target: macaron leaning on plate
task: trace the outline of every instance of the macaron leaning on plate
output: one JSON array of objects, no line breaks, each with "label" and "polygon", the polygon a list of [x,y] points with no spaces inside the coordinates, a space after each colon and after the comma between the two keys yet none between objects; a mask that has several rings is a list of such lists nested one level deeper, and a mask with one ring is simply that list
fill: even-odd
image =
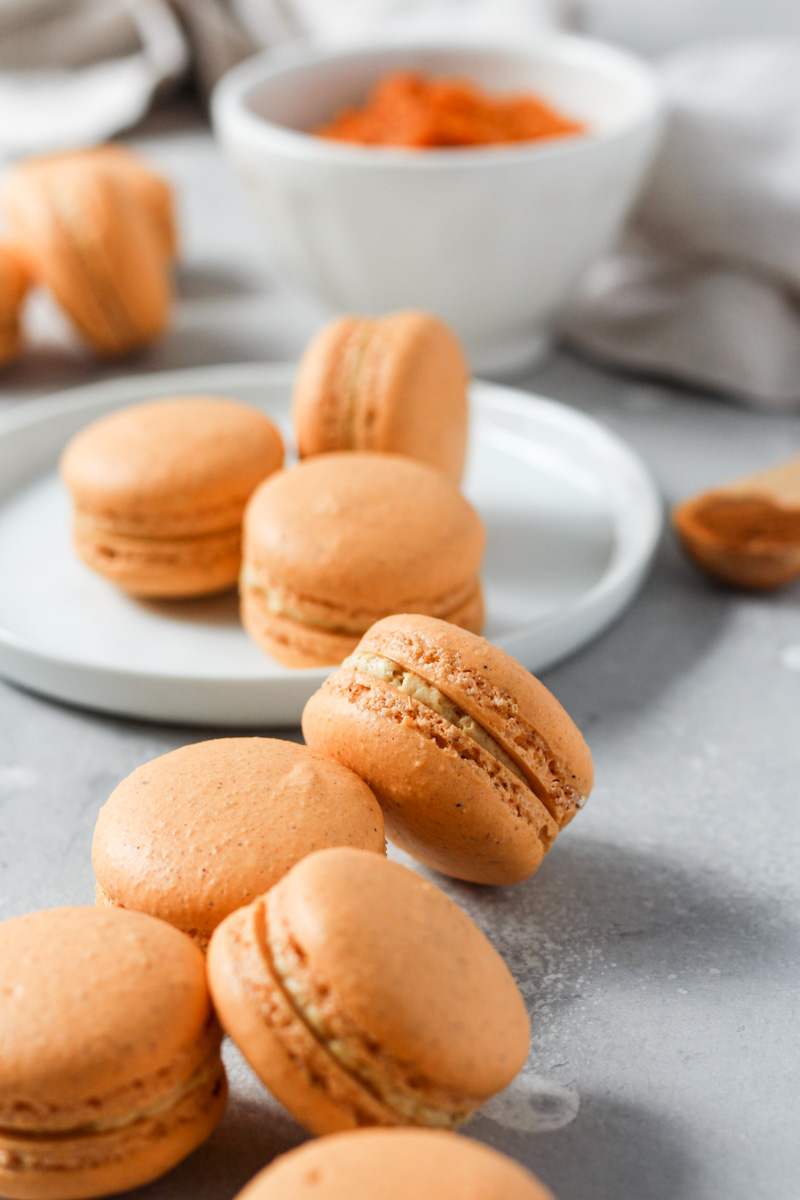
[{"label": "macaron leaning on plate", "polygon": [[438,319],[424,312],[406,311],[379,318],[341,317],[323,328],[312,341],[301,359],[293,394],[293,412],[300,457],[340,450],[374,451],[402,454],[431,464],[458,484],[463,473],[466,452],[468,412],[467,397],[468,367],[456,335]]},{"label": "macaron leaning on plate", "polygon": [[97,881],[97,904],[140,910],[176,925],[205,949],[215,927],[232,911],[249,903],[273,886],[301,857],[328,846],[349,846],[385,854],[382,812],[368,787],[350,770],[295,743],[265,738],[224,738],[185,746],[141,766],[119,784],[99,813],[91,852]]},{"label": "macaron leaning on plate", "polygon": [[375,854],[352,849],[328,849],[304,858],[265,896],[228,917],[213,934],[208,955],[209,984],[220,1021],[264,1083],[301,1123],[318,1135],[368,1125],[416,1125],[452,1130],[513,1079],[526,1060],[530,1029],[523,999],[502,958],[464,912],[438,889],[407,868]]},{"label": "macaron leaning on plate", "polygon": [[398,455],[338,452],[313,457],[266,480],[253,495],[245,513],[242,585],[242,618],[246,629],[258,644],[280,662],[299,667],[339,663],[355,647],[361,635],[377,620],[393,612],[412,611],[431,613],[477,631],[483,626],[483,600],[479,572],[485,544],[485,530],[477,513],[449,480],[431,466]]},{"label": "macaron leaning on plate", "polygon": [[282,1156],[253,1179],[238,1196],[236,1200],[377,1200],[488,1200],[552,1200],[552,1194],[526,1170],[506,1156],[478,1142],[438,1131],[396,1129],[350,1131],[312,1142]]},{"label": "macaron leaning on plate", "polygon": [[245,505],[256,486],[283,464],[284,449],[280,433],[270,420],[255,408],[233,400],[206,396],[182,396],[146,402],[110,413],[74,436],[61,459],[61,473],[74,502],[74,546],[84,563],[131,595],[147,597],[182,597],[222,591],[235,585],[241,564],[241,523]]},{"label": "macaron leaning on plate", "polygon": [[362,638],[356,650],[307,702],[302,722],[307,745],[348,765],[368,783],[383,808],[388,838],[418,859],[444,873],[473,882],[499,884],[519,882],[534,872],[562,829],[586,801],[594,781],[591,753],[574,723],[552,694],[514,658],[484,639],[436,618],[401,614],[376,623]]},{"label": "macaron leaning on plate", "polygon": [[228,1091],[220,1053],[221,1031],[209,1002],[202,955],[189,939],[166,924],[143,914],[75,907],[32,913],[0,924],[0,1195],[15,1200],[74,1200],[117,1192],[149,1182],[174,1166],[208,1137],[223,1114]]}]

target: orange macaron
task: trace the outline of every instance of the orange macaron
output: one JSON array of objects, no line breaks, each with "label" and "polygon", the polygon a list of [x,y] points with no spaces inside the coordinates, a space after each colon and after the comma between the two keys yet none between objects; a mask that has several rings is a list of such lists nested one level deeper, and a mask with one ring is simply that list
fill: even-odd
[{"label": "orange macaron", "polygon": [[30,274],[26,263],[15,246],[8,242],[0,242],[0,366],[16,356],[21,346],[20,324],[19,320],[21,308],[30,283]]},{"label": "orange macaron", "polygon": [[523,1167],[495,1150],[473,1140],[431,1130],[393,1129],[369,1129],[338,1134],[308,1143],[284,1155],[255,1177],[239,1194],[236,1200],[377,1200],[487,1200],[553,1200],[551,1193]]},{"label": "orange macaron", "polygon": [[369,784],[383,808],[388,838],[418,859],[448,875],[476,882],[498,884],[519,882],[534,872],[562,829],[586,801],[594,781],[590,751],[575,724],[548,689],[511,656],[485,639],[446,622],[422,615],[400,615],[380,621],[363,636],[356,650],[308,701],[301,724],[308,745],[352,768]]},{"label": "orange macaron", "polygon": [[316,456],[271,477],[254,493],[245,513],[242,583],[242,619],[249,634],[271,655],[290,666],[312,666],[338,663],[354,649],[361,635],[377,620],[393,612],[412,611],[431,613],[477,631],[483,626],[483,603],[479,572],[486,536],[479,515],[445,476],[430,466],[399,455],[342,452]]},{"label": "orange macaron", "polygon": [[118,1192],[149,1182],[166,1172],[206,1139],[222,1117],[228,1086],[220,1056],[221,1032],[209,1001],[203,956],[188,938],[164,923],[138,913],[75,907],[33,913],[0,923],[0,1195],[15,1200],[76,1200]]},{"label": "orange macaron", "polygon": [[182,597],[219,592],[235,585],[241,564],[241,520],[248,498],[259,483],[281,466],[285,450],[277,427],[257,409],[234,400],[204,396],[182,396],[149,401],[113,412],[90,425],[71,440],[62,456],[61,471],[74,505],[73,533],[76,550],[85,564],[130,594],[145,597]]},{"label": "orange macaron", "polygon": [[350,770],[295,743],[267,738],[223,738],[184,746],[139,767],[119,784],[100,811],[94,832],[92,858],[97,881],[97,903],[142,911],[174,924],[205,949],[215,927],[232,911],[248,904],[275,885],[297,861],[312,852],[329,846],[349,846],[385,854],[384,826],[380,807],[367,786]]},{"label": "orange macaron", "polygon": [[438,319],[426,312],[404,311],[377,318],[346,316],[329,323],[311,342],[300,363],[293,394],[293,412],[300,457],[340,450],[374,451],[401,454],[431,464],[458,484],[463,473],[466,452],[468,412],[467,396],[468,368],[456,335]]},{"label": "orange macaron", "polygon": [[327,849],[303,859],[267,895],[225,919],[212,936],[208,958],[209,984],[220,1020],[262,1081],[302,1124],[318,1135],[368,1125],[413,1125],[451,1129],[463,1122],[488,1098],[506,1086],[523,1066],[529,1046],[529,1023],[522,997],[502,958],[464,912],[436,887],[405,867],[374,854],[352,849]]},{"label": "orange macaron", "polygon": [[87,154],[11,171],[3,186],[2,201],[10,232],[38,281],[48,287],[81,334],[100,354],[113,355],[128,353],[151,342],[163,333],[169,321],[172,301],[166,233],[122,170],[97,168]]}]

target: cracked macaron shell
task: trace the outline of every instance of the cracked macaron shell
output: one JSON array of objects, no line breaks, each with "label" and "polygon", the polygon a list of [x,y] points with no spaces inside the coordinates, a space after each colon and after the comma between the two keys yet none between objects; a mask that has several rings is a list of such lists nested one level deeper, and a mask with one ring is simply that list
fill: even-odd
[{"label": "cracked macaron shell", "polygon": [[223,1114],[227,1091],[219,1050],[222,1033],[210,1004],[202,956],[190,940],[167,925],[142,914],[73,907],[32,913],[0,924],[0,1195],[42,1200],[105,1194],[140,1184],[167,1170],[204,1140]]},{"label": "cracked macaron shell", "polygon": [[110,355],[125,354],[153,341],[165,331],[171,314],[172,294],[164,243],[152,220],[126,184],[113,172],[89,169],[84,161],[75,159],[51,170],[21,170],[10,173],[3,186],[2,203],[9,227],[37,279],[46,285],[81,333],[99,353]]},{"label": "cracked macaron shell", "polygon": [[405,310],[380,318],[342,317],[325,326],[312,341],[301,359],[293,394],[293,415],[301,457],[339,450],[373,451],[406,455],[434,466],[458,484],[463,473],[466,451],[468,415],[467,393],[468,369],[460,344],[450,329],[431,314]]},{"label": "cracked macaron shell", "polygon": [[221,1021],[266,1084],[302,1122],[318,1134],[368,1124],[412,1124],[414,1107],[420,1108],[420,1121],[431,1124],[428,1108],[442,1127],[464,1119],[485,1100],[508,1084],[525,1062],[529,1042],[529,1023],[522,998],[503,960],[462,910],[432,885],[404,867],[360,850],[324,850],[301,861],[268,896],[233,914],[214,932],[209,953],[210,985]]},{"label": "cracked macaron shell", "polygon": [[404,1129],[373,1129],[342,1133],[308,1143],[282,1156],[260,1173],[239,1194],[236,1200],[374,1200],[378,1195],[383,1200],[553,1200],[551,1193],[522,1166],[490,1147],[470,1139],[436,1131]]},{"label": "cracked macaron shell", "polygon": [[[383,808],[388,838],[422,861],[447,874],[476,882],[498,884],[520,882],[535,871],[560,831],[589,793],[593,779],[591,756],[577,728],[552,695],[514,659],[484,639],[442,621],[418,615],[400,615],[377,623],[362,639],[353,655],[311,697],[302,716],[306,743],[350,767],[368,782]],[[379,667],[396,664],[418,682],[406,691],[370,670],[370,657],[377,657]],[[449,718],[455,705],[466,719],[460,727]],[[472,722],[478,726],[478,741],[463,728]],[[492,742],[503,752],[501,758],[490,752]],[[435,691],[448,703],[437,705]]]},{"label": "cracked macaron shell", "polygon": [[142,765],[118,785],[98,815],[92,850],[99,904],[114,904],[152,914],[182,929],[204,949],[215,927],[233,910],[248,904],[277,883],[295,863],[308,854],[328,846],[350,846],[385,854],[384,826],[381,810],[366,784],[345,767],[298,744],[269,738],[225,738],[188,745]]}]

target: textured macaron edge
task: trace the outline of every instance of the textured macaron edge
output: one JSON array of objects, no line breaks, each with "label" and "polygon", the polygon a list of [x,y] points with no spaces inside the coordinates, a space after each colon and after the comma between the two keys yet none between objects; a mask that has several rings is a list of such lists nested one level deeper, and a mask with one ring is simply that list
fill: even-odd
[{"label": "textured macaron edge", "polygon": [[0,1194],[12,1200],[73,1200],[104,1195],[136,1187],[156,1179],[177,1164],[210,1136],[225,1111],[229,1089],[217,1041],[216,1048],[191,1079],[158,1106],[132,1111],[128,1119],[103,1128],[100,1120],[95,1127],[85,1125],[73,1130],[28,1132],[0,1127]]},{"label": "textured macaron edge", "polygon": [[487,732],[518,766],[529,786],[548,809],[562,829],[585,803],[593,786],[593,765],[590,751],[576,725],[550,691],[511,656],[482,637],[468,634],[420,614],[401,614],[377,623],[364,635],[356,653],[380,656],[417,676],[442,693]]},{"label": "textured macaron edge", "polygon": [[387,837],[420,861],[448,875],[478,883],[507,884],[526,880],[538,867],[557,836],[558,826],[547,809],[522,779],[467,734],[427,706],[375,677],[341,667],[309,698],[301,721],[307,745],[344,763],[367,781],[383,808]]},{"label": "textured macaron edge", "polygon": [[[386,614],[337,606],[294,592],[257,569],[248,558],[246,545],[240,585],[243,623],[250,636],[270,654],[289,665],[309,666],[336,664],[354,650],[365,631]],[[459,587],[442,596],[420,598],[415,605],[419,611],[433,611],[454,624],[476,631],[482,628],[485,614],[482,584],[476,575]],[[397,602],[406,607],[407,600]]]},{"label": "textured macaron edge", "polygon": [[[412,1122],[409,1112],[398,1111],[376,1087],[376,1081],[384,1079],[388,1064],[378,1061],[375,1051],[368,1079],[337,1057],[335,1039],[329,1039],[305,1017],[274,960],[270,934],[270,921],[274,911],[274,891],[226,919],[213,934],[208,954],[209,982],[216,1009],[225,1028],[260,1078],[302,1124],[319,1134],[368,1125],[398,1125]],[[449,1097],[457,1109],[438,1109],[421,1101],[416,1107],[416,1121],[450,1129],[467,1118],[486,1098]]]}]

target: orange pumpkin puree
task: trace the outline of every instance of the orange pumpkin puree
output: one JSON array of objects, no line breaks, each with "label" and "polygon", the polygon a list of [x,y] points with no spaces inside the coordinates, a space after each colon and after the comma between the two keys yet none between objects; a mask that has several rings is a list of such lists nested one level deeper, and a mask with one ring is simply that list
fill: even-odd
[{"label": "orange pumpkin puree", "polygon": [[467,80],[426,78],[410,71],[387,74],[374,86],[364,107],[344,110],[336,115],[331,122],[312,131],[320,137],[369,145],[395,146],[420,149],[446,147],[463,147],[534,141],[583,133],[587,126],[561,114],[538,96],[530,94],[491,95]]}]

